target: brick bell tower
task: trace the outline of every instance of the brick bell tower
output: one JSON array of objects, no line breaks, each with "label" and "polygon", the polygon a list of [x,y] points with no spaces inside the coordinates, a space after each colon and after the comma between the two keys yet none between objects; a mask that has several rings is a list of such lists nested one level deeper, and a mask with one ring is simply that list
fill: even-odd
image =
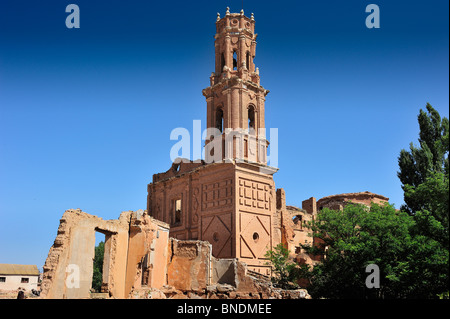
[{"label": "brick bell tower", "polygon": [[267,250],[281,242],[281,223],[277,208],[277,192],[272,175],[278,170],[267,165],[267,149],[269,144],[265,134],[265,97],[269,92],[260,85],[259,71],[254,64],[256,44],[255,21],[252,13],[250,18],[245,16],[243,10],[239,13],[230,13],[228,8],[223,18],[218,14],[216,22],[215,49],[215,71],[210,78],[210,86],[202,90],[207,102],[207,128],[210,129],[205,140],[205,161],[175,162],[168,171],[153,175],[153,182],[148,185],[148,201],[147,208],[151,216],[170,224],[170,236],[182,240],[203,240],[211,243],[214,257],[221,258],[237,258],[247,263],[249,269],[268,275],[272,271],[264,255]]},{"label": "brick bell tower", "polygon": [[266,166],[267,160],[267,148],[269,144],[266,139],[265,130],[264,106],[265,102],[265,97],[269,92],[260,85],[259,69],[255,67],[254,61],[256,48],[255,20],[253,14],[249,18],[245,16],[243,10],[239,13],[230,13],[228,7],[224,18],[220,18],[220,13],[217,14],[215,44],[215,71],[210,78],[210,86],[203,90],[203,94],[206,98],[207,104],[207,126],[216,135],[208,134],[205,144],[205,158],[207,162],[231,161],[235,160],[256,163]]}]

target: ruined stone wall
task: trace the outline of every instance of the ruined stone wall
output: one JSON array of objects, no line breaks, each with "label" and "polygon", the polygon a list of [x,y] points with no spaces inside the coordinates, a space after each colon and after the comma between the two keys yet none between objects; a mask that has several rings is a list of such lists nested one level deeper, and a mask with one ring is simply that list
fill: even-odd
[{"label": "ruined stone wall", "polygon": [[285,231],[285,239],[291,252],[291,253],[298,254],[304,251],[299,244],[312,244],[313,236],[312,238],[311,233],[307,225],[307,223],[311,222],[313,218],[313,215],[302,209],[292,206],[287,206],[285,213],[283,215],[283,224]]},{"label": "ruined stone wall", "polygon": [[50,298],[64,298],[75,299],[88,297],[91,288],[95,245],[95,231],[104,232],[108,243],[105,247],[106,254],[110,257],[104,268],[104,282],[109,284],[110,294],[119,298],[123,297],[124,284],[119,277],[125,273],[126,263],[123,257],[128,243],[128,220],[131,212],[123,212],[118,220],[105,220],[83,212],[79,209],[66,211],[62,216],[55,241],[50,250],[44,266],[43,280],[41,287],[43,297]]},{"label": "ruined stone wall", "polygon": [[[49,252],[44,268],[44,276],[41,288],[41,298],[66,298],[70,299],[91,298],[222,298],[230,299],[258,298],[308,298],[306,291],[284,291],[273,287],[268,277],[250,271],[245,263],[236,258],[220,259],[213,257],[211,244],[207,241],[179,240],[168,237],[169,229],[167,224],[152,218],[144,211],[131,212],[123,212],[117,220],[104,220],[79,210],[66,210],[61,220],[56,239]],[[90,294],[92,278],[96,230],[105,234],[105,253],[104,257],[102,294]]]},{"label": "ruined stone wall", "polygon": [[174,287],[176,289],[184,291],[199,291],[204,289],[211,283],[211,269],[212,247],[208,242],[202,241],[181,241],[171,238],[169,248],[167,279],[167,284]]},{"label": "ruined stone wall", "polygon": [[302,202],[302,209],[313,216],[317,213],[317,203],[316,198],[312,197],[308,199],[303,201]]},{"label": "ruined stone wall", "polygon": [[286,197],[284,189],[277,189],[277,214],[281,230],[281,241],[289,251],[289,256],[300,264],[305,263],[313,265],[315,262],[311,256],[305,253],[304,249],[301,248],[301,244],[313,245],[313,238],[310,230],[307,226],[307,223],[313,220],[316,212],[315,207],[315,199],[312,198],[302,203],[302,209],[294,206],[286,206]]},{"label": "ruined stone wall", "polygon": [[[41,291],[42,298],[57,299],[63,298],[72,299],[89,298],[92,284],[93,268],[93,262],[95,251],[95,231],[105,234],[105,249],[103,267],[102,292],[106,293],[113,298],[126,298],[133,287],[142,283],[141,274],[146,271],[146,283],[160,287],[165,284],[166,273],[165,264],[168,239],[168,226],[161,222],[153,220],[144,211],[132,212],[123,212],[117,220],[104,220],[98,217],[83,212],[79,209],[75,210],[71,209],[66,211],[61,219],[56,238],[50,250],[45,263]],[[142,262],[146,259],[145,268]],[[158,264],[162,261],[162,267]]]},{"label": "ruined stone wall", "polygon": [[269,298],[282,299],[294,299],[311,298],[305,289],[291,290],[284,290],[274,287],[268,277],[250,271],[246,264],[236,258],[222,259],[211,256],[211,245],[206,241],[178,240],[170,238],[170,253],[168,261],[168,284],[158,289],[143,287],[131,291],[130,298],[137,299],[265,299]]},{"label": "ruined stone wall", "polygon": [[132,289],[138,289],[142,286],[158,288],[162,287],[166,282],[167,267],[166,263],[168,251],[169,235],[169,229],[168,225],[149,216],[143,211],[139,211],[131,216],[129,227],[129,237],[127,255],[126,284],[125,289],[125,294],[128,295]]},{"label": "ruined stone wall", "polygon": [[337,210],[342,210],[344,206],[351,202],[352,203],[362,204],[370,207],[371,203],[379,204],[383,204],[388,202],[390,199],[384,196],[366,191],[367,192],[348,193],[333,195],[321,198],[317,202],[317,206],[319,210],[326,208]]},{"label": "ruined stone wall", "polygon": [[158,289],[147,287],[134,288],[130,294],[130,298],[137,299],[257,299],[265,298],[292,299],[310,298],[306,290],[302,289],[288,291],[273,287],[270,278],[249,271],[247,265],[236,258],[224,259],[214,258],[211,253],[211,243],[203,241],[179,240],[171,238],[169,246],[167,284]]}]

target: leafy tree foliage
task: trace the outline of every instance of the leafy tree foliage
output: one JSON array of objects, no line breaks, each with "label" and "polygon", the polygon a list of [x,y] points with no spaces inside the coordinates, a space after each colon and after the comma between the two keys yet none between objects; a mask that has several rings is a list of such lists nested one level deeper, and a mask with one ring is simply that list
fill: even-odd
[{"label": "leafy tree foliage", "polygon": [[418,211],[428,210],[442,223],[448,227],[448,189],[449,167],[449,121],[445,116],[442,120],[439,114],[429,103],[426,106],[428,113],[421,109],[418,119],[420,129],[419,136],[419,146],[415,146],[411,142],[409,151],[402,149],[398,158],[399,170],[397,174],[402,184],[405,204],[401,209],[413,215]]},{"label": "leafy tree foliage", "polygon": [[413,216],[416,224],[413,234],[438,241],[446,250],[446,254],[441,255],[444,260],[447,255],[447,269],[438,275],[448,281],[449,222],[449,121],[445,116],[442,120],[439,114],[430,104],[426,105],[428,113],[421,109],[418,118],[420,130],[419,135],[419,146],[415,147],[411,142],[409,151],[401,150],[398,160],[400,169],[398,176],[403,185],[405,205],[401,208]]},{"label": "leafy tree foliage", "polygon": [[[369,208],[363,205],[349,204],[341,211],[323,209],[309,225],[319,243],[313,246],[302,246],[310,253],[323,255],[325,259],[301,275],[310,279],[311,284],[308,288],[309,293],[315,298],[431,298],[448,290],[448,250],[437,240],[420,234],[417,229],[421,227],[427,227],[431,231],[441,232],[443,227],[440,223],[429,214],[420,214],[420,224],[411,216],[404,212],[395,210],[393,206],[387,204],[383,206],[374,204]],[[368,264],[377,264],[380,270],[380,288],[367,288],[365,282],[368,275],[365,271]]]},{"label": "leafy tree foliage", "polygon": [[275,275],[272,280],[276,286],[285,289],[291,289],[298,288],[298,285],[295,283],[299,274],[299,268],[296,263],[292,262],[289,258],[289,252],[287,248],[281,243],[272,250],[268,250],[265,255],[269,260],[272,267]]},{"label": "leafy tree foliage", "polygon": [[104,243],[102,240],[95,248],[95,254],[93,262],[93,272],[92,287],[96,292],[100,292],[102,283],[103,260],[104,254]]},{"label": "leafy tree foliage", "polygon": [[[440,114],[428,103],[426,112],[421,109],[418,118],[420,129],[418,146],[410,145],[409,151],[401,150],[398,160],[400,170],[397,173],[403,187],[405,204],[399,212],[392,206],[387,204],[383,206],[373,204],[370,208],[360,205],[348,205],[341,211],[323,209],[309,225],[315,238],[315,246],[303,246],[309,253],[323,256],[323,261],[303,272],[302,276],[308,278],[311,284],[308,290],[313,297],[338,298],[427,298],[448,297],[449,273],[449,124],[448,118],[441,119]],[[365,280],[368,275],[365,271],[368,264],[376,264],[379,270],[380,288],[367,288]]]}]

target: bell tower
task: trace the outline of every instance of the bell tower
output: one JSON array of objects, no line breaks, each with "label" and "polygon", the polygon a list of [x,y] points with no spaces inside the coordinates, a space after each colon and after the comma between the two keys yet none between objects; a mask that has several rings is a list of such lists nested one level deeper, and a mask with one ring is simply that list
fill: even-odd
[{"label": "bell tower", "polygon": [[205,159],[200,161],[173,163],[168,171],[153,175],[153,182],[148,185],[148,210],[153,217],[170,224],[170,236],[180,240],[191,239],[208,241],[211,245],[213,256],[217,258],[237,258],[245,262],[249,269],[267,275],[271,274],[271,267],[267,264],[266,251],[282,241],[281,218],[278,209],[277,192],[272,175],[279,169],[267,165],[267,153],[268,143],[265,132],[265,97],[269,92],[260,85],[259,71],[254,64],[256,45],[255,22],[253,13],[250,18],[245,16],[243,11],[231,14],[228,8],[223,18],[218,14],[216,22],[215,47],[215,69],[210,78],[210,86],[202,90],[207,102],[207,135],[202,137],[205,141]]},{"label": "bell tower", "polygon": [[220,18],[220,13],[217,13],[215,43],[215,69],[210,78],[210,86],[203,90],[203,94],[206,98],[207,104],[207,127],[210,131],[205,141],[205,158],[207,162],[234,161],[239,161],[255,163],[263,166],[267,164],[267,148],[269,143],[266,139],[265,130],[264,106],[265,102],[265,97],[269,92],[260,85],[259,69],[254,64],[256,45],[255,21],[253,13],[250,18],[245,16],[243,10],[239,13],[230,13],[228,7],[224,18]]}]

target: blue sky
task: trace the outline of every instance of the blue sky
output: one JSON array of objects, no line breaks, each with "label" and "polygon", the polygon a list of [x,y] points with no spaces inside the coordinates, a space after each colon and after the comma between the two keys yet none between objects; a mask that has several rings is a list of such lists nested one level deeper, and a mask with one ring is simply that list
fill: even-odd
[{"label": "blue sky", "polygon": [[[233,13],[241,10],[241,1],[114,1],[59,0],[28,1],[5,0],[0,3],[0,263],[36,264],[42,266],[55,237],[60,218],[66,209],[77,208],[105,219],[115,219],[125,210],[146,209],[146,187],[155,173],[166,171],[171,165],[169,153],[175,142],[170,140],[170,132],[177,127],[192,128],[192,120],[206,120],[206,102],[200,91],[209,85],[209,77],[214,68],[214,42],[216,12],[224,16],[227,5]],[[300,206],[303,199],[348,192],[369,191],[387,196],[398,208],[403,202],[403,194],[396,174],[398,153],[412,142],[417,143],[419,109],[430,103],[444,116],[449,116],[449,32],[448,1],[351,0],[341,1],[243,1],[246,15],[254,11],[258,38],[255,62],[260,69],[261,84],[270,91],[266,101],[266,128],[279,128],[279,172],[274,175],[276,186],[285,188],[288,205]],[[381,27],[376,29],[365,28],[366,6],[375,2],[380,8]],[[80,29],[67,29],[65,6],[75,2],[80,8]]]}]

